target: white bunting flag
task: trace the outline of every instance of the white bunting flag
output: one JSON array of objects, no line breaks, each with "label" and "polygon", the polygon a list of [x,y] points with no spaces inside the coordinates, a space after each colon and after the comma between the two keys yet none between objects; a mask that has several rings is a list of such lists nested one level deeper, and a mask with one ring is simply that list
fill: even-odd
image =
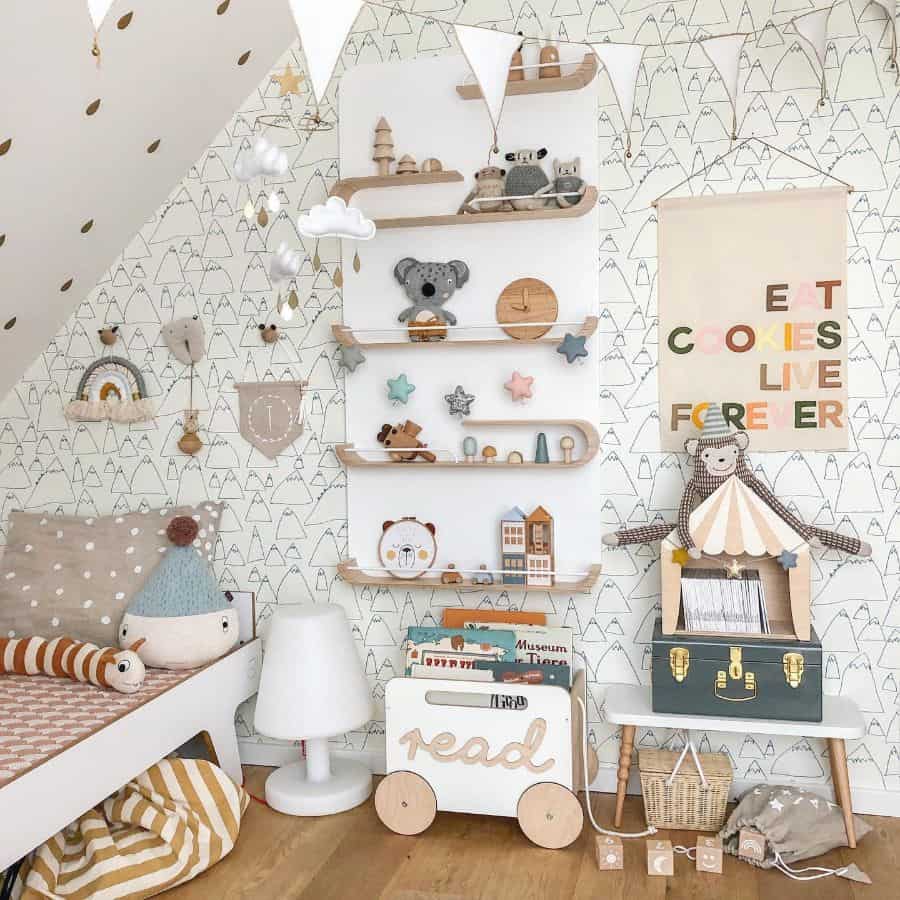
[{"label": "white bunting flag", "polygon": [[290,7],[296,24],[305,58],[312,91],[317,103],[323,100],[341,52],[364,0],[328,0],[327,4],[305,0],[290,0]]},{"label": "white bunting flag", "polygon": [[521,36],[480,27],[455,24],[454,29],[461,49],[478,83],[493,126],[495,142],[504,103],[510,63],[512,55],[522,42]]},{"label": "white bunting flag", "polygon": [[792,19],[794,30],[813,48],[821,69],[821,88],[820,105],[824,105],[826,93],[826,84],[824,67],[827,37],[827,23],[832,7],[827,7]]},{"label": "white bunting flag", "polygon": [[113,3],[113,0],[87,0],[88,9],[95,32],[99,30],[104,20],[106,15]]},{"label": "white bunting flag", "polygon": [[607,72],[622,116],[624,120],[628,143],[626,156],[631,157],[630,125],[633,113],[637,79],[644,50],[642,45],[617,44],[602,42],[590,45]]},{"label": "white bunting flag", "polygon": [[740,55],[746,38],[744,34],[735,34],[705,39],[700,42],[700,46],[712,64],[718,72],[732,105],[733,114],[732,129],[732,140],[736,139],[736,106],[738,91],[738,83]]},{"label": "white bunting flag", "polygon": [[896,74],[897,68],[897,52],[898,48],[897,41],[896,21],[897,9],[897,0],[875,0],[885,10],[891,35],[891,54],[890,58],[891,62],[891,68]]}]

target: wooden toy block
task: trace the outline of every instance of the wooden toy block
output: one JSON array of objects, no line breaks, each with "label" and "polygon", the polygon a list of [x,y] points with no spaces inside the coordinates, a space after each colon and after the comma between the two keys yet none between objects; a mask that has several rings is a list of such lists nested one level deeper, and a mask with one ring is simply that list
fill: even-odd
[{"label": "wooden toy block", "polygon": [[660,876],[672,876],[674,872],[674,855],[671,841],[651,839],[647,841],[647,869],[649,875]]},{"label": "wooden toy block", "polygon": [[764,860],[766,840],[762,834],[748,829],[741,829],[739,837],[739,841],[738,852],[740,857],[760,862]]},{"label": "wooden toy block", "polygon": [[624,852],[622,841],[617,837],[605,835],[596,835],[595,840],[595,853],[598,870],[622,870],[624,866]]},{"label": "wooden toy block", "polygon": [[698,872],[722,874],[723,868],[723,850],[721,838],[715,836],[698,836],[696,848],[696,868]]}]

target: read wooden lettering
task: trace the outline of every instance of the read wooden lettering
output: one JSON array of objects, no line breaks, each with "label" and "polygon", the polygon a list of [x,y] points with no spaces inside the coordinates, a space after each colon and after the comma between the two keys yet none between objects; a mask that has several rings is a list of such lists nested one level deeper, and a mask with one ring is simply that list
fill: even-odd
[{"label": "read wooden lettering", "polygon": [[440,732],[427,742],[417,727],[399,737],[399,744],[408,746],[407,757],[410,761],[414,760],[419,750],[429,754],[436,762],[448,762],[461,761],[464,765],[500,766],[507,769],[525,768],[534,773],[541,773],[555,766],[555,759],[551,757],[540,763],[534,763],[534,756],[539,751],[547,730],[547,723],[543,718],[536,718],[528,727],[523,742],[511,741],[492,757],[488,742],[484,737],[472,736],[456,750],[457,737],[449,732]]}]

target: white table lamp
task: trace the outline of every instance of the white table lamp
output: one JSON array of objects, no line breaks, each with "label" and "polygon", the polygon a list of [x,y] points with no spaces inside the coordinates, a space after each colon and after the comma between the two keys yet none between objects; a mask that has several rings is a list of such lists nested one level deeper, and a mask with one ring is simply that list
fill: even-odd
[{"label": "white table lamp", "polygon": [[306,741],[306,759],[279,768],[267,778],[265,793],[268,804],[278,811],[293,815],[316,816],[341,812],[365,802],[372,790],[372,774],[364,765],[352,760],[330,757],[327,739],[365,724],[372,716],[371,692],[343,608],[332,603],[280,607],[275,611],[264,649],[264,659],[255,713],[255,730],[271,738]]}]

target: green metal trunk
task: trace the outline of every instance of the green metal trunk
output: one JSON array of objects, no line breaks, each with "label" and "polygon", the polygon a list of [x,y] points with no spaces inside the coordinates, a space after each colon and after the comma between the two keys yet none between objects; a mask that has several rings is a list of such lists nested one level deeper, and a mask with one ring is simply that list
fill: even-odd
[{"label": "green metal trunk", "polygon": [[822,645],[814,630],[809,642],[792,639],[764,639],[737,634],[725,637],[696,634],[663,635],[661,621],[657,619],[652,642],[652,707],[654,712],[676,714],[822,722]]}]

